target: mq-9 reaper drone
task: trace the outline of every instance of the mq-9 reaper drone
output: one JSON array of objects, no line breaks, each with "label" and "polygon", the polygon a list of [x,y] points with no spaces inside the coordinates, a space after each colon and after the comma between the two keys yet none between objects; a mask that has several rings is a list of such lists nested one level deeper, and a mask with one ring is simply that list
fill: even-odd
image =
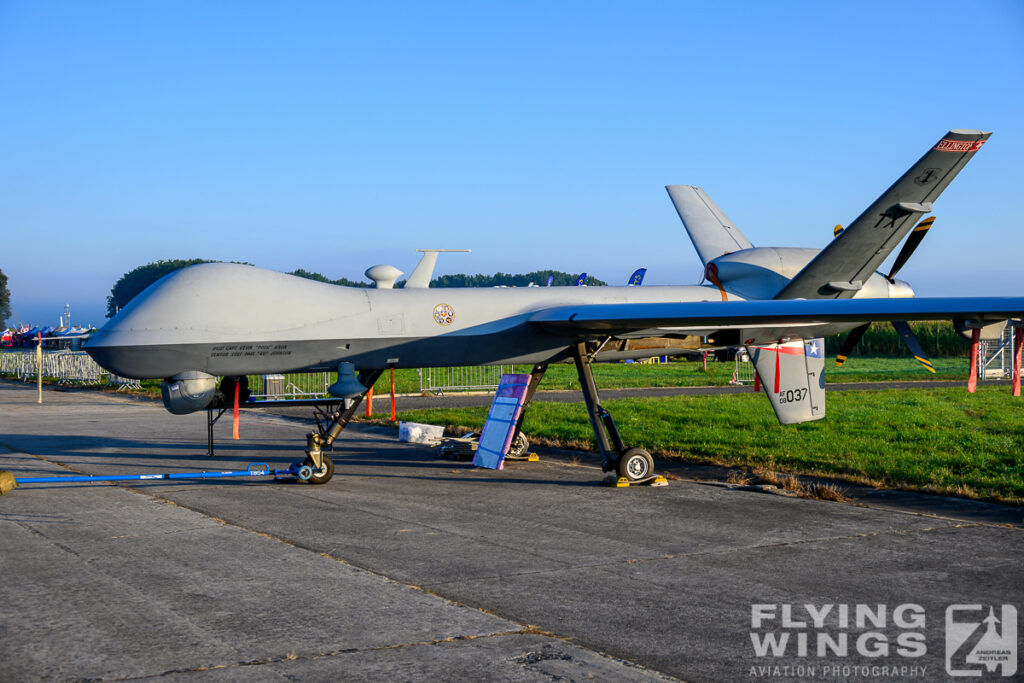
[{"label": "mq-9 reaper drone", "polygon": [[[336,286],[244,265],[224,263],[194,265],[169,274],[141,293],[90,339],[85,349],[107,370],[129,378],[161,378],[165,407],[177,415],[203,410],[216,401],[218,375],[237,385],[249,374],[338,370],[338,379],[329,392],[343,399],[327,427],[307,435],[306,461],[311,483],[326,483],[335,470],[328,451],[384,369],[499,364],[533,364],[527,403],[549,363],[574,361],[605,470],[634,481],[649,479],[654,471],[651,455],[641,448],[627,449],[600,401],[591,368],[592,362],[681,353],[688,339],[709,348],[746,347],[780,423],[793,424],[825,417],[823,336],[852,330],[840,359],[846,356],[871,321],[892,321],[920,361],[928,362],[904,320],[953,319],[964,328],[1024,316],[1024,298],[915,298],[910,285],[894,278],[931,224],[932,204],[991,135],[970,129],[949,131],[913,166],[822,250],[753,246],[700,187],[669,185],[667,190],[705,267],[705,284],[690,286],[478,288],[428,288],[433,263],[414,272],[403,289],[393,289],[396,269],[378,266],[368,271],[378,282],[374,290]],[[875,271],[910,233],[889,274]],[[659,349],[637,341],[649,338],[662,339]]]}]

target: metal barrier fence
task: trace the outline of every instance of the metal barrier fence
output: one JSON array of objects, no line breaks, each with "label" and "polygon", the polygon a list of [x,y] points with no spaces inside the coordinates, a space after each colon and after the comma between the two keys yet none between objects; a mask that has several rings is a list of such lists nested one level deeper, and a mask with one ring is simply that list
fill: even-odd
[{"label": "metal barrier fence", "polygon": [[[43,350],[42,357],[42,376],[56,379],[59,384],[95,385],[100,384],[116,385],[119,390],[142,388],[140,381],[115,375],[101,368],[85,351]],[[336,375],[332,372],[248,375],[252,399],[269,400],[329,398],[328,387],[335,381]],[[443,368],[425,368],[419,370],[420,390],[442,395],[447,391],[470,390],[492,390],[496,388],[502,374],[515,372],[513,365]],[[0,375],[13,376],[23,381],[35,380],[38,373],[35,350],[10,350],[0,352]]]},{"label": "metal barrier fence", "polygon": [[[104,370],[85,352],[62,350],[44,350],[42,354],[42,373],[44,377],[56,379],[59,384],[95,385],[100,384],[116,385],[119,390],[140,389],[142,384],[139,380],[122,377]],[[329,396],[327,389],[333,382],[333,373],[322,372],[318,373],[297,373],[269,375],[250,375],[249,379],[253,397],[259,399],[322,398]],[[12,350],[0,352],[0,375],[13,376],[23,381],[35,380],[38,373],[35,350]]]},{"label": "metal barrier fence", "polygon": [[745,350],[742,349],[736,353],[734,360],[734,369],[730,384],[737,385],[753,384],[755,377],[755,370],[754,366]]},{"label": "metal barrier fence", "polygon": [[307,398],[330,398],[327,388],[334,382],[335,374],[330,372],[317,372],[315,373],[299,373],[256,375],[248,375],[251,398],[258,400],[277,400]]},{"label": "metal barrier fence", "polygon": [[980,340],[977,360],[978,366],[978,380],[995,379],[1008,379],[1012,377],[1012,356],[1013,326],[1005,323],[998,339]]},{"label": "metal barrier fence", "polygon": [[[57,379],[59,384],[73,384],[88,385],[104,384],[117,386],[118,391],[141,388],[140,381],[115,375],[103,369],[85,352],[43,350],[43,376]],[[516,372],[513,365],[422,368],[418,370],[420,391],[441,395],[451,391],[482,390],[495,390],[502,375]],[[329,398],[328,387],[335,381],[335,373],[330,372],[248,375],[252,399],[273,400],[321,398]],[[34,380],[37,375],[35,350],[0,351],[0,375],[14,376],[23,381]],[[742,351],[736,355],[731,384],[749,384],[754,382],[754,368],[746,354]]]},{"label": "metal barrier fence", "polygon": [[470,390],[492,390],[497,388],[501,375],[515,373],[514,366],[510,365],[447,367],[439,368],[422,368],[418,370],[421,392],[428,392],[439,395],[444,395],[445,391]]},{"label": "metal barrier fence", "polygon": [[[117,386],[119,390],[142,388],[139,380],[121,377],[108,372],[101,368],[86,352],[62,350],[56,351],[44,350],[42,354],[42,376],[56,379],[59,384],[79,384],[90,385],[104,383]],[[0,374],[14,376],[23,381],[28,381],[37,377],[39,371],[34,350],[0,351]]]}]

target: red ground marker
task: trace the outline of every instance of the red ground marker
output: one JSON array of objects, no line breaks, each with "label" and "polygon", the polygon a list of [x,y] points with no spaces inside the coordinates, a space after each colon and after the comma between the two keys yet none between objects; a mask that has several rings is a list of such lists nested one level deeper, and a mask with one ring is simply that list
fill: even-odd
[{"label": "red ground marker", "polygon": [[1013,340],[1012,395],[1018,398],[1021,394],[1022,345],[1024,347],[1024,324],[1013,326],[1014,335]]},{"label": "red ground marker", "polygon": [[391,420],[394,421],[396,420],[396,406],[395,399],[394,376],[394,367],[390,367],[390,388],[391,410]]},{"label": "red ground marker", "polygon": [[970,364],[968,384],[968,392],[972,393],[976,392],[978,377],[978,352],[981,328],[972,329],[970,352]]},{"label": "red ground marker", "polygon": [[233,409],[233,433],[232,438],[235,440],[239,440],[239,383],[236,381],[234,390]]}]

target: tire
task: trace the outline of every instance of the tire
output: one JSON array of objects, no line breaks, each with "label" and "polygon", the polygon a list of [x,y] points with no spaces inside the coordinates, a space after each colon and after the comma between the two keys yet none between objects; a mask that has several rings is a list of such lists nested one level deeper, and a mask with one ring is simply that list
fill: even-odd
[{"label": "tire", "polygon": [[632,482],[638,481],[650,478],[654,473],[654,464],[653,459],[649,452],[641,448],[634,448],[629,450],[620,457],[617,468],[618,477],[623,477]]},{"label": "tire", "polygon": [[528,440],[522,432],[519,432],[514,438],[511,443],[506,457],[515,458],[521,458],[526,456],[530,445]]},{"label": "tire", "polygon": [[247,402],[251,395],[248,378],[247,376],[226,376],[222,381],[220,387],[220,392],[222,393],[224,404],[229,406],[233,404],[236,383],[239,388],[239,402],[243,403]]},{"label": "tire", "polygon": [[333,477],[334,471],[334,464],[330,457],[322,455],[323,466],[318,472],[311,458],[307,458],[304,463],[313,469],[313,475],[307,480],[309,484],[319,485],[327,483]]}]

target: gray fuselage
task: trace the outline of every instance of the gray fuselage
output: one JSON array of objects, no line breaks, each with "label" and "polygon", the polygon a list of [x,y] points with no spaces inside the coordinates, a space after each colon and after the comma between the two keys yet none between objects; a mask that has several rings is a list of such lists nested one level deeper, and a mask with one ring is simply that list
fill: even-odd
[{"label": "gray fuselage", "polygon": [[[358,369],[553,362],[566,359],[574,338],[538,328],[527,321],[533,313],[560,305],[720,301],[722,293],[714,286],[365,289],[337,286],[240,264],[217,263],[191,266],[168,275],[140,294],[90,339],[86,348],[99,364],[118,375],[134,378],[169,378],[191,370],[222,376],[336,368],[338,361],[351,361]],[[849,329],[850,325],[833,325],[814,330],[815,335]],[[685,334],[706,334],[711,331],[692,330]]]}]

